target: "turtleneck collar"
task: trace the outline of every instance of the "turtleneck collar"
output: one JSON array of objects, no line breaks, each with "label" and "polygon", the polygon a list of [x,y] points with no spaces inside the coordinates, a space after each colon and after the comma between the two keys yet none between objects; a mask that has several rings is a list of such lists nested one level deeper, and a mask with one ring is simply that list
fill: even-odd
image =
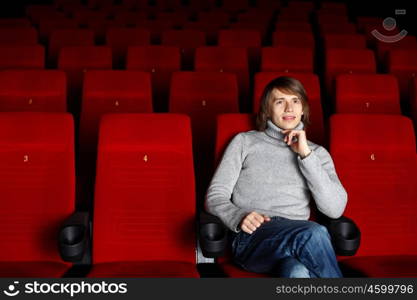
[{"label": "turtleneck collar", "polygon": [[[267,121],[267,126],[265,132],[267,135],[271,137],[279,140],[283,140],[285,136],[282,132],[283,130],[283,129],[277,126],[269,119]],[[304,125],[302,121],[300,121],[300,123],[293,129],[296,130],[302,130],[304,127]]]}]

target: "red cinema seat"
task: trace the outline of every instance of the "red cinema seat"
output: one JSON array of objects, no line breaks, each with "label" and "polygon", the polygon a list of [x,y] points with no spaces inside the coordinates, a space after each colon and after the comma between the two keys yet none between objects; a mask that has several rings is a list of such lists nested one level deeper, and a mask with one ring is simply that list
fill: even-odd
[{"label": "red cinema seat", "polygon": [[[289,7],[284,7],[280,9],[277,19],[281,21],[292,21],[309,22],[311,17],[311,14],[312,10],[308,8],[303,8],[295,6],[287,6]],[[299,3],[302,1],[296,1]]]},{"label": "red cinema seat", "polygon": [[285,31],[275,31],[273,34],[273,46],[284,46],[291,47],[306,48],[314,50],[315,46],[315,42],[313,34],[310,32],[305,32]]},{"label": "red cinema seat", "polygon": [[415,132],[417,132],[417,78],[413,78],[411,86],[410,96],[411,110],[411,115],[414,121],[415,128]]},{"label": "red cinema seat", "polygon": [[5,112],[21,112],[25,111],[38,112],[66,112],[66,77],[64,72],[55,70],[7,70],[5,71],[0,71],[0,111]]},{"label": "red cinema seat", "polygon": [[282,31],[299,32],[303,32],[312,33],[312,28],[310,23],[308,22],[287,21],[279,21],[275,23],[275,31],[279,32]]},{"label": "red cinema seat", "polygon": [[2,234],[0,256],[0,277],[62,277],[72,265],[62,261],[58,251],[58,234],[61,224],[73,213],[75,204],[74,132],[72,115],[62,113],[46,113],[17,112],[13,113],[0,113],[0,191],[1,211],[0,226]]},{"label": "red cinema seat", "polygon": [[195,192],[191,129],[190,119],[186,116],[175,114],[110,114],[103,116],[100,127],[94,204],[93,265],[89,277],[199,277],[196,267],[195,250]]},{"label": "red cinema seat", "polygon": [[178,47],[170,46],[157,46],[136,46],[128,48],[127,62],[126,69],[129,70],[137,70],[150,72],[152,79],[152,90],[154,102],[154,111],[159,112],[168,112],[168,101],[171,78],[172,73],[180,70],[181,59],[180,58],[180,51]]},{"label": "red cinema seat", "polygon": [[[172,77],[170,95],[169,111],[173,113],[182,113],[190,116],[192,124],[194,149],[195,149],[196,158],[202,158],[210,164],[213,164],[207,157],[213,157],[214,140],[216,121],[216,116],[221,113],[235,113],[239,112],[238,99],[238,89],[236,76],[230,73],[208,72],[198,72],[175,72]],[[202,162],[198,160],[196,163]]]},{"label": "red cinema seat", "polygon": [[[336,22],[330,22],[328,23],[325,22],[319,25],[320,36],[322,37],[328,34],[355,34],[357,33],[357,29],[355,24],[353,23],[334,21]],[[338,20],[339,16],[333,16]]]},{"label": "red cinema seat", "polygon": [[38,44],[38,33],[36,29],[32,27],[26,28],[0,28],[0,46],[13,45],[17,45],[32,46]]},{"label": "red cinema seat", "polygon": [[328,49],[325,54],[325,68],[324,72],[325,74],[324,80],[328,95],[333,95],[334,90],[334,80],[337,75],[346,73],[351,74],[357,74],[355,73],[364,74],[362,73],[369,74],[376,73],[376,65],[374,53],[370,50],[364,49]]},{"label": "red cinema seat", "polygon": [[106,38],[106,44],[112,48],[113,58],[113,62],[114,66],[125,66],[126,58],[127,54],[127,50],[129,46],[141,46],[150,45],[150,33],[147,29],[133,28],[112,28],[107,31]]},{"label": "red cinema seat", "polygon": [[412,80],[416,77],[417,73],[417,49],[415,50],[390,50],[388,54],[387,65],[387,69],[388,73],[393,75],[397,78],[399,83],[402,101],[407,102],[409,97],[408,92],[409,87]]},{"label": "red cinema seat", "polygon": [[196,30],[186,29],[181,30],[168,30],[163,32],[161,41],[162,45],[173,46],[179,47],[181,52],[183,70],[184,69],[190,70],[193,69],[193,65],[195,53],[195,48],[206,45],[206,36],[204,32]]},{"label": "red cinema seat", "polygon": [[298,48],[292,47],[279,46],[275,47],[266,47],[262,48],[261,61],[261,72],[268,71],[295,72],[306,72],[313,73],[314,67],[313,50],[306,48]]},{"label": "red cinema seat", "polygon": [[262,72],[255,74],[254,83],[253,112],[257,113],[259,110],[262,93],[267,84],[274,79],[281,76],[287,76],[292,77],[300,81],[305,88],[308,98],[310,110],[310,122],[311,124],[307,132],[308,139],[320,145],[326,146],[327,145],[322,104],[321,99],[320,85],[318,76],[314,74],[304,73],[269,72]]},{"label": "red cinema seat", "polygon": [[417,241],[416,237],[417,225],[415,214],[417,207],[417,178],[415,174],[417,163],[415,136],[411,120],[401,115],[371,114],[334,114],[330,120],[330,150],[340,179],[343,183],[349,198],[345,214],[355,219],[362,232],[361,246],[354,258],[349,258],[342,261],[343,265],[356,269],[362,276],[373,277],[415,277],[417,273]]},{"label": "red cinema seat", "polygon": [[60,53],[58,63],[58,69],[65,71],[67,76],[68,88],[68,109],[72,112],[79,113],[81,94],[82,86],[84,75],[88,70],[95,70],[99,69],[104,70],[112,68],[112,59],[111,48],[104,46],[82,46],[76,47],[63,47]]},{"label": "red cinema seat", "polygon": [[82,153],[91,153],[95,154],[97,143],[99,124],[102,115],[109,113],[145,113],[152,112],[152,99],[151,82],[150,73],[138,71],[112,70],[93,70],[86,73],[84,77],[82,107],[80,125],[80,145]]},{"label": "red cinema seat", "polygon": [[389,42],[379,41],[381,40],[376,41],[376,52],[377,58],[378,60],[381,64],[386,63],[387,55],[390,50],[406,50],[417,51],[417,41],[415,36],[408,35],[404,37],[395,42]]},{"label": "red cinema seat", "polygon": [[60,51],[63,47],[74,46],[94,46],[94,33],[92,30],[84,29],[58,29],[52,31],[51,36],[49,42],[48,54],[48,58],[49,64],[53,66],[56,64]]},{"label": "red cinema seat", "polygon": [[325,51],[328,49],[340,48],[345,49],[366,49],[366,39],[364,35],[356,34],[325,34],[323,38],[323,44]]},{"label": "red cinema seat", "polygon": [[65,15],[61,12],[57,11],[56,7],[52,5],[29,5],[25,6],[25,13],[30,19],[33,24],[38,25],[39,25],[40,20],[43,18],[55,18],[53,19],[61,18],[65,18]]},{"label": "red cinema seat", "polygon": [[135,27],[141,28],[149,30],[149,31],[151,35],[151,43],[154,44],[160,44],[162,35],[163,32],[174,28],[173,23],[173,21],[168,19],[159,19],[145,20],[141,19],[134,23]]},{"label": "red cinema seat", "polygon": [[195,71],[208,71],[227,72],[234,73],[237,77],[239,89],[240,107],[241,109],[247,107],[249,102],[249,92],[250,88],[249,83],[249,79],[248,56],[245,48],[237,47],[201,47],[196,49],[195,66]]},{"label": "red cinema seat", "polygon": [[235,13],[245,11],[249,9],[249,1],[247,0],[222,0],[222,4],[221,8],[223,11]]},{"label": "red cinema seat", "polygon": [[39,45],[32,46],[0,46],[0,69],[41,69],[45,67],[45,50],[43,46]]},{"label": "red cinema seat", "polygon": [[45,42],[49,41],[51,35],[53,30],[62,29],[77,29],[79,25],[77,21],[73,19],[67,18],[52,19],[48,18],[43,18],[40,20],[39,29],[40,37],[41,41]]},{"label": "red cinema seat", "polygon": [[262,39],[261,32],[257,30],[251,29],[230,29],[226,30],[219,30],[218,45],[222,47],[243,47],[247,49],[249,60],[251,70],[257,70],[259,65],[260,59],[260,51],[262,43]]},{"label": "red cinema seat", "polygon": [[31,27],[31,24],[29,19],[25,18],[4,18],[0,19],[0,28],[27,28]]},{"label": "red cinema seat", "polygon": [[336,92],[335,103],[335,113],[373,113],[396,114],[401,114],[400,99],[400,95],[397,80],[394,76],[384,74],[343,74],[336,77],[335,88]]}]

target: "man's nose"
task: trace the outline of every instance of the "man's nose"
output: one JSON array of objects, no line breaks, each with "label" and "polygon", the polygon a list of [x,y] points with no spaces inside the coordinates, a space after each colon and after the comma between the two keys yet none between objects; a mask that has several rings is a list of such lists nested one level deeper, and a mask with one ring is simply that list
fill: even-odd
[{"label": "man's nose", "polygon": [[293,105],[289,102],[287,102],[285,107],[285,111],[293,111]]}]

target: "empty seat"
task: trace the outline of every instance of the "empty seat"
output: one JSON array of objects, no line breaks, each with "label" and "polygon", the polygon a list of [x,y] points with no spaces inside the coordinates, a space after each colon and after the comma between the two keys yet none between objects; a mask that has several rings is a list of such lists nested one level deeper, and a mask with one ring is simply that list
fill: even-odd
[{"label": "empty seat", "polygon": [[[152,100],[151,81],[150,74],[146,72],[135,71],[107,70],[92,70],[85,74],[83,85],[83,94],[80,127],[80,150],[82,153],[95,154],[97,143],[98,131],[100,119],[105,113],[133,113],[152,112]],[[88,158],[94,159],[94,156]]]},{"label": "empty seat", "polygon": [[125,27],[126,26],[133,26],[140,20],[144,20],[148,19],[148,13],[144,11],[122,11],[115,14],[114,18],[115,22]]},{"label": "empty seat", "polygon": [[277,31],[273,33],[273,46],[281,46],[294,47],[314,49],[315,45],[314,37],[311,32],[304,32],[284,31]]},{"label": "empty seat", "polygon": [[0,200],[2,208],[0,214],[0,226],[2,235],[0,257],[0,277],[62,277],[67,271],[71,265],[62,261],[58,252],[58,234],[61,224],[74,212],[75,198],[74,133],[73,121],[71,115],[63,113],[41,113],[22,112],[18,113],[0,113]]},{"label": "empty seat", "polygon": [[249,1],[247,0],[222,0],[222,4],[221,9],[225,11],[235,13],[247,10],[249,7]]},{"label": "empty seat", "polygon": [[415,127],[415,132],[417,132],[417,78],[413,78],[411,86],[410,97],[411,116],[413,119]]},{"label": "empty seat", "polygon": [[41,69],[45,67],[45,50],[43,46],[39,45],[32,46],[0,46],[0,69]]},{"label": "empty seat", "polygon": [[179,47],[181,52],[183,69],[193,69],[193,64],[194,60],[195,50],[198,47],[206,45],[206,37],[204,32],[196,30],[184,29],[180,30],[168,30],[163,32],[161,41],[162,45],[174,46]]},{"label": "empty seat", "polygon": [[349,49],[366,49],[366,39],[364,35],[356,34],[325,34],[323,38],[323,45],[325,50],[330,49],[336,48]]},{"label": "empty seat", "polygon": [[180,59],[180,51],[178,47],[170,46],[135,46],[128,48],[127,62],[126,69],[131,70],[138,70],[150,72],[152,76],[152,87],[154,102],[154,110],[158,112],[164,111],[164,112],[168,111],[168,106],[169,88],[171,80],[171,76],[174,71],[179,71],[181,62]]},{"label": "empty seat", "polygon": [[88,29],[93,30],[95,39],[95,43],[99,45],[104,44],[106,41],[106,37],[107,31],[113,28],[123,28],[124,26],[113,19],[89,19],[86,26]]},{"label": "empty seat", "polygon": [[156,16],[156,19],[167,19],[172,20],[172,26],[176,28],[182,28],[183,25],[188,21],[189,17],[189,13],[185,11],[179,10],[178,10],[174,12],[158,12]]},{"label": "empty seat", "polygon": [[0,111],[5,112],[15,112],[23,111],[42,112],[66,112],[66,78],[64,72],[55,70],[8,70],[6,71],[0,71]]},{"label": "empty seat", "polygon": [[401,114],[399,90],[397,80],[394,76],[390,75],[374,74],[344,74],[336,77],[336,95],[335,99],[336,103],[335,110],[336,113],[376,113],[397,114]]},{"label": "empty seat", "polygon": [[104,46],[80,46],[78,47],[63,47],[60,53],[58,63],[58,68],[66,72],[68,85],[68,108],[71,112],[78,113],[80,108],[81,91],[84,74],[89,70],[102,69],[112,69],[112,61],[111,48]]},{"label": "empty seat", "polygon": [[0,21],[0,28],[16,28],[27,27],[31,27],[31,24],[29,19],[25,18],[1,18]]},{"label": "empty seat", "polygon": [[190,120],[187,116],[175,114],[110,114],[103,116],[100,128],[94,205],[93,264],[89,277],[198,277],[195,261],[195,192]]},{"label": "empty seat", "polygon": [[201,47],[196,49],[195,66],[195,71],[209,71],[228,72],[236,74],[239,87],[240,109],[247,109],[249,104],[249,79],[248,56],[245,48],[225,47]]},{"label": "empty seat", "polygon": [[142,28],[149,30],[151,35],[151,43],[154,44],[160,44],[162,35],[163,32],[174,28],[172,20],[166,19],[162,19],[160,20],[139,20],[135,23],[135,27]]},{"label": "empty seat", "polygon": [[387,58],[386,56],[390,50],[412,50],[417,51],[417,41],[415,36],[406,36],[395,42],[389,42],[379,41],[379,39],[376,43],[376,51],[378,60],[381,64],[385,62]]},{"label": "empty seat", "polygon": [[349,200],[345,213],[348,217],[354,218],[362,233],[361,246],[355,257],[343,260],[343,264],[356,270],[364,276],[373,277],[416,277],[417,245],[416,235],[417,225],[415,214],[417,207],[417,178],[415,174],[417,167],[417,161],[415,137],[411,120],[403,116],[375,114],[368,115],[342,114],[334,114],[330,120],[330,150],[340,178],[349,196]]},{"label": "empty seat", "polygon": [[27,16],[31,19],[32,23],[36,25],[39,25],[40,20],[43,18],[63,18],[66,16],[61,12],[57,11],[55,7],[52,5],[27,5],[25,8],[25,12]]},{"label": "empty seat", "polygon": [[52,31],[49,43],[48,60],[51,65],[55,65],[57,61],[59,53],[62,47],[71,46],[94,46],[94,33],[92,30],[84,29],[59,29]]},{"label": "empty seat", "polygon": [[[398,83],[399,83],[402,101],[406,103],[409,97],[408,92],[411,80],[415,78],[417,74],[417,50],[392,50],[388,52],[387,63],[387,71],[398,79]],[[404,111],[408,111],[408,106],[407,109]]]},{"label": "empty seat", "polygon": [[259,109],[262,93],[267,84],[274,79],[281,76],[287,76],[295,78],[301,82],[305,89],[308,97],[308,101],[310,109],[310,122],[311,124],[308,129],[307,135],[308,139],[320,145],[327,145],[325,128],[324,125],[323,109],[321,99],[320,83],[318,76],[314,74],[304,73],[271,72],[261,72],[254,75],[254,83],[253,112],[257,113]]},{"label": "empty seat", "polygon": [[45,18],[47,19],[44,18],[40,20],[39,29],[40,35],[40,39],[43,41],[49,41],[50,36],[53,30],[62,29],[74,29],[78,28],[78,23],[76,20],[68,18],[53,19]]},{"label": "empty seat", "polygon": [[[346,22],[332,22],[326,23],[326,22],[319,25],[320,36],[324,36],[327,34],[355,34],[357,29],[355,24]],[[333,16],[337,18],[340,16]]]},{"label": "empty seat", "polygon": [[311,13],[312,11],[308,8],[301,8],[294,6],[289,6],[287,7],[283,7],[279,12],[277,19],[281,21],[295,21],[308,22],[310,21]]},{"label": "empty seat", "polygon": [[112,28],[107,31],[106,38],[106,44],[112,48],[113,58],[113,62],[114,66],[122,67],[125,66],[125,61],[127,53],[128,46],[137,46],[150,45],[150,33],[147,29],[133,28]]},{"label": "empty seat", "polygon": [[261,63],[261,71],[271,71],[294,72],[308,72],[312,73],[314,69],[313,50],[306,48],[299,48],[291,47],[280,46],[276,47],[266,47],[262,48]]},{"label": "empty seat", "polygon": [[[239,111],[238,90],[236,75],[230,73],[208,72],[200,72],[175,72],[172,77],[169,102],[169,111],[173,113],[183,113],[188,114],[191,118],[192,123],[194,147],[196,158],[202,158],[211,165],[213,162],[206,158],[212,157],[214,146],[214,139],[216,116],[221,113],[230,113]],[[202,162],[197,160],[196,164]],[[205,170],[198,170],[203,172]]]},{"label": "empty seat", "polygon": [[286,21],[279,21],[275,23],[275,31],[289,31],[298,32],[296,31],[303,32],[312,33],[312,28],[310,23],[308,22],[287,21]]},{"label": "empty seat", "polygon": [[333,89],[333,82],[336,76],[340,74],[347,73],[351,74],[354,73],[376,73],[376,64],[374,54],[371,50],[363,49],[329,49],[325,54],[325,84],[327,91],[328,95],[330,95],[334,92]]},{"label": "empty seat", "polygon": [[30,46],[38,44],[38,34],[36,29],[32,27],[26,28],[0,28],[0,45],[21,45]]},{"label": "empty seat", "polygon": [[257,70],[259,65],[260,57],[260,50],[262,43],[261,33],[257,30],[232,29],[228,30],[219,30],[218,45],[222,47],[243,47],[247,49],[251,70]]}]

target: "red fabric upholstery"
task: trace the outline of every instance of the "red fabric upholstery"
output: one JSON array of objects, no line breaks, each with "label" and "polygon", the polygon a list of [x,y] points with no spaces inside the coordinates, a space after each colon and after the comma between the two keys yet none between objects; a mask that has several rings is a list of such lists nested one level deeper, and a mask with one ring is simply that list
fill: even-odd
[{"label": "red fabric upholstery", "polygon": [[87,29],[58,29],[52,31],[49,42],[48,60],[50,64],[55,65],[60,54],[60,50],[64,47],[71,46],[94,46],[94,31]]},{"label": "red fabric upholstery", "polygon": [[107,69],[112,69],[112,59],[111,48],[104,46],[74,46],[72,47],[63,47],[60,53],[58,63],[58,68],[66,72],[68,84],[70,110],[78,111],[84,75],[88,70]]},{"label": "red fabric upholstery", "polygon": [[314,74],[302,73],[269,72],[260,72],[255,75],[254,82],[254,88],[253,111],[258,113],[262,93],[267,84],[275,78],[281,76],[289,76],[298,79],[303,85],[306,91],[308,98],[310,109],[310,118],[311,124],[308,130],[308,139],[320,145],[326,145],[326,137],[324,125],[323,111],[321,101],[320,85],[318,76]]},{"label": "red fabric upholstery", "polygon": [[262,72],[269,71],[294,72],[307,72],[312,73],[314,69],[313,49],[305,48],[299,48],[291,47],[280,46],[276,47],[266,47],[262,48],[261,70]]},{"label": "red fabric upholstery", "polygon": [[196,49],[195,66],[195,71],[211,71],[230,72],[236,74],[239,87],[239,96],[242,101],[248,97],[249,93],[249,79],[248,56],[246,49],[241,47],[200,47]]},{"label": "red fabric upholstery", "polygon": [[[355,34],[357,29],[355,24],[346,22],[340,22],[333,23],[335,22],[330,22],[328,23],[323,23],[319,25],[320,35],[322,37],[329,34],[347,34],[351,35]],[[341,18],[340,17],[335,15],[334,17],[337,19]]]},{"label": "red fabric upholstery", "polygon": [[80,142],[81,152],[95,153],[97,145],[98,132],[100,119],[105,113],[131,113],[152,112],[152,95],[150,74],[145,72],[137,71],[103,70],[105,71],[90,71],[85,74],[83,93],[82,108],[80,126]]},{"label": "red fabric upholstery", "polygon": [[167,111],[168,105],[169,90],[172,73],[175,71],[179,71],[181,64],[180,51],[178,47],[170,46],[136,46],[128,48],[127,63],[126,69],[131,70],[138,70],[150,72],[152,79],[152,89],[154,100],[154,111]]},{"label": "red fabric upholstery", "polygon": [[0,19],[0,28],[19,28],[23,27],[26,28],[31,27],[31,23],[30,22],[27,18],[7,18],[3,19]]},{"label": "red fabric upholstery", "polygon": [[188,114],[192,119],[193,138],[195,153],[201,158],[212,165],[212,161],[206,158],[212,157],[212,150],[214,147],[216,120],[217,115],[221,113],[236,113],[239,111],[238,102],[238,90],[236,76],[230,73],[208,72],[175,72],[172,78],[170,100],[170,112]]},{"label": "red fabric upholstery", "polygon": [[347,259],[339,262],[341,268],[347,268],[356,272],[355,277],[363,276],[366,277],[380,278],[417,277],[417,255],[387,255],[383,256],[378,256],[356,257]]},{"label": "red fabric upholstery", "polygon": [[129,46],[141,46],[150,45],[150,33],[148,30],[139,28],[111,28],[107,31],[106,38],[106,44],[112,48],[113,58],[113,62],[115,66],[124,66],[125,61],[127,54],[127,50]]},{"label": "red fabric upholstery", "polygon": [[411,82],[417,75],[417,49],[415,50],[390,50],[388,54],[387,65],[388,73],[395,75],[398,81],[400,88],[402,99],[406,100],[408,96],[409,87]]},{"label": "red fabric upholstery", "polygon": [[399,89],[397,81],[395,77],[391,75],[373,74],[343,74],[336,77],[336,113],[376,113],[401,114]]},{"label": "red fabric upholstery", "polygon": [[310,32],[306,32],[284,31],[275,31],[273,34],[273,46],[284,46],[291,47],[306,48],[314,50],[315,44],[314,35]]},{"label": "red fabric upholstery", "polygon": [[355,73],[363,74],[376,73],[376,64],[374,54],[371,50],[363,49],[327,49],[325,56],[325,77],[324,79],[327,92],[330,96],[334,91],[334,82],[336,75],[347,73],[351,74]]},{"label": "red fabric upholstery", "polygon": [[74,192],[75,188],[74,147],[74,132],[72,116],[68,114],[42,113],[0,113],[0,199],[1,203],[0,220],[1,239],[0,244],[0,276],[8,277],[35,276],[45,276],[50,277],[61,276],[69,265],[62,262],[57,250],[57,238],[60,225],[74,210],[75,197]]},{"label": "red fabric upholstery", "polygon": [[37,45],[38,41],[38,34],[35,28],[31,27],[29,28],[0,28],[0,45],[21,45],[30,46]]},{"label": "red fabric upholstery", "polygon": [[39,45],[32,46],[0,46],[0,69],[41,69],[45,67],[45,50],[43,46]]},{"label": "red fabric upholstery", "polygon": [[224,47],[243,47],[247,49],[250,64],[253,68],[257,68],[259,64],[260,58],[260,53],[262,38],[262,30],[250,29],[235,29],[221,30],[219,32],[218,41],[218,45]]},{"label": "red fabric upholstery", "polygon": [[206,45],[206,36],[204,32],[196,30],[186,29],[180,30],[168,30],[163,32],[162,37],[162,44],[169,46],[175,46],[180,48],[183,64],[184,68],[191,69],[193,65],[195,53],[195,48]]},{"label": "red fabric upholstery", "polygon": [[390,50],[411,50],[415,52],[417,51],[417,41],[415,36],[408,35],[399,40],[398,41],[389,43],[377,40],[376,45],[376,52],[378,61],[381,63],[386,62],[384,61],[388,58],[386,56]]},{"label": "red fabric upholstery", "polygon": [[[191,130],[190,120],[187,116],[175,114],[109,114],[102,117],[99,140],[94,209],[93,264],[131,262],[152,264],[152,268],[160,269],[164,262],[169,261],[181,263],[195,264],[195,235],[194,231],[195,205],[195,196]],[[178,269],[175,273],[184,274],[183,270]]]},{"label": "red fabric upholstery", "polygon": [[179,277],[186,278],[194,278],[199,277],[195,264],[187,262],[160,261],[156,262],[138,262],[135,261],[131,262],[120,262],[102,263],[94,265],[91,271],[88,275],[88,277],[93,277],[97,278],[104,277],[128,277],[151,278],[175,278]]},{"label": "red fabric upholstery", "polygon": [[417,163],[416,147],[414,132],[411,120],[401,115],[353,114],[336,114],[331,117],[330,151],[334,161],[340,179],[348,194],[348,202],[345,215],[354,219],[362,232],[361,246],[358,251],[357,256],[398,255],[417,255],[417,241],[416,237],[417,221],[415,214],[417,207],[417,178],[415,174]]},{"label": "red fabric upholstery", "polygon": [[16,111],[61,112],[66,112],[66,78],[64,72],[55,70],[9,70],[0,72],[0,111]]},{"label": "red fabric upholstery", "polygon": [[278,20],[275,25],[275,31],[286,31],[301,32],[312,33],[312,28],[310,23],[308,22],[287,21],[282,21]]},{"label": "red fabric upholstery", "polygon": [[50,37],[53,30],[62,29],[76,29],[79,25],[77,21],[73,19],[65,18],[54,19],[48,18],[42,18],[40,21],[39,25],[39,29],[40,37],[42,41],[48,41]]},{"label": "red fabric upholstery", "polygon": [[327,49],[337,48],[348,49],[366,49],[366,39],[364,35],[356,34],[325,34],[323,38],[324,47],[325,51]]}]

